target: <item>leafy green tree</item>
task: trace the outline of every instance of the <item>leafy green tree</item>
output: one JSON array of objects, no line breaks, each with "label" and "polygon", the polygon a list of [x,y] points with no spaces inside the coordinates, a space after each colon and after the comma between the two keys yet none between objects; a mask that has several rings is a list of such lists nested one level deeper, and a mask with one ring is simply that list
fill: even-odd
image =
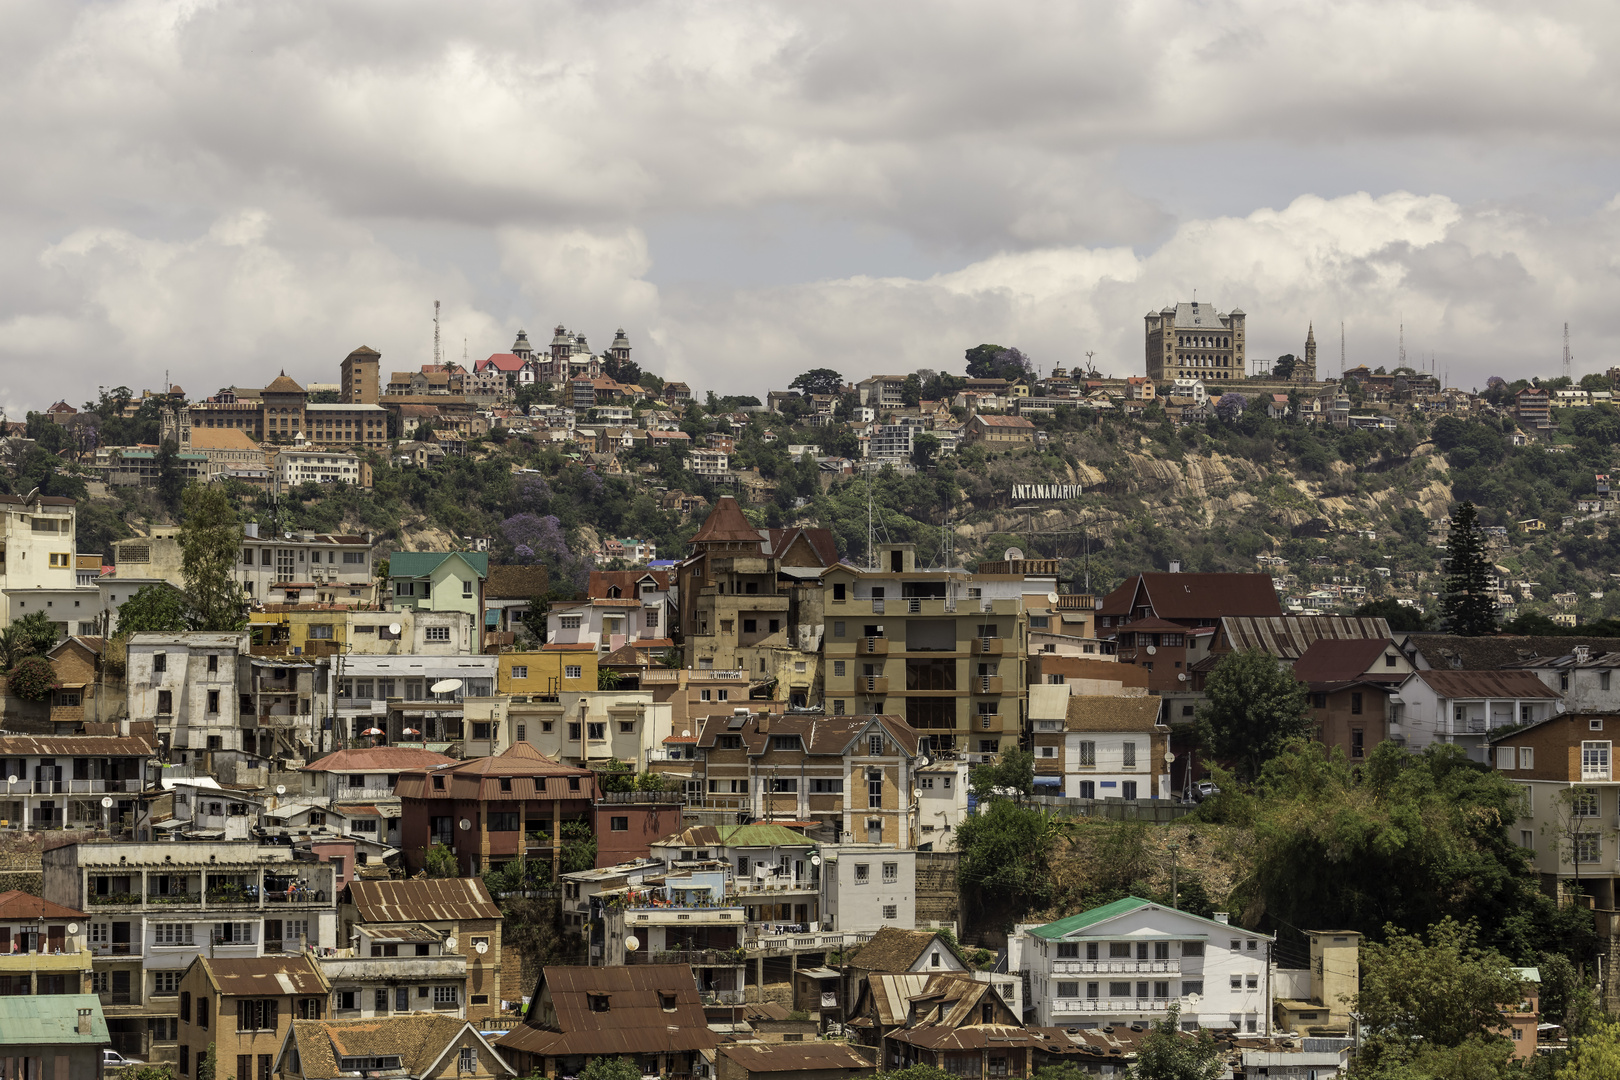
[{"label": "leafy green tree", "polygon": [[889,1071],[875,1074],[875,1080],[958,1080],[953,1075],[936,1066],[920,1063]]},{"label": "leafy green tree", "polygon": [[57,626],[44,611],[36,611],[14,620],[7,629],[16,631],[20,638],[20,643],[26,654],[43,655],[56,645],[59,637]]},{"label": "leafy green tree", "polygon": [[445,844],[433,844],[428,846],[424,856],[424,870],[429,878],[451,878],[460,876],[460,870],[455,856]]},{"label": "leafy green tree", "polygon": [[1283,380],[1291,379],[1298,362],[1296,357],[1290,353],[1278,357],[1273,366],[1272,373],[1273,378]]},{"label": "leafy green tree", "polygon": [[1138,1061],[1127,1073],[1134,1080],[1212,1080],[1226,1074],[1227,1070],[1219,1047],[1209,1029],[1201,1028],[1190,1038],[1179,1030],[1179,1004],[1171,1004],[1164,1017],[1154,1022],[1138,1049]]},{"label": "leafy green tree", "polygon": [[1427,627],[1427,621],[1420,610],[1403,606],[1393,598],[1388,597],[1365,603],[1355,609],[1352,614],[1356,617],[1375,617],[1385,619],[1391,631],[1398,633],[1424,631]]},{"label": "leafy green tree", "polygon": [[150,632],[178,632],[188,629],[186,597],[180,590],[166,583],[157,583],[143,586],[117,607],[118,618],[117,635],[123,638],[133,633]]},{"label": "leafy green tree", "polygon": [[1447,547],[1447,570],[1441,603],[1444,628],[1451,633],[1466,636],[1477,636],[1493,633],[1496,628],[1495,605],[1490,595],[1482,536],[1473,502],[1463,501],[1453,513]]},{"label": "leafy green tree", "polygon": [[191,485],[185,490],[183,519],[179,535],[182,557],[182,574],[188,592],[193,630],[212,632],[228,632],[242,629],[246,624],[242,589],[233,577],[243,536],[242,526],[228,494],[220,485]]},{"label": "leafy green tree", "polygon": [[[196,1073],[196,1080],[215,1080],[217,1057],[215,1043],[210,1042],[205,1052],[198,1058]],[[245,1080],[245,1078],[238,1078],[238,1080]]]},{"label": "leafy green tree", "polygon": [[423,421],[416,426],[411,437],[411,441],[420,442],[432,442],[435,427],[432,421]]},{"label": "leafy green tree", "polygon": [[155,456],[155,463],[157,470],[157,495],[160,502],[171,515],[181,511],[182,495],[186,485],[185,477],[178,463],[178,447],[173,439],[164,439]]},{"label": "leafy green tree", "polygon": [[622,681],[621,673],[610,668],[598,668],[598,690],[617,690]]},{"label": "leafy green tree", "polygon": [[926,433],[915,435],[913,439],[912,462],[917,469],[925,469],[932,463],[940,448],[940,441],[937,436]]},{"label": "leafy green tree", "polygon": [[990,925],[1008,926],[1025,911],[1046,905],[1053,894],[1050,854],[1055,835],[1052,821],[1037,809],[1023,807],[1007,799],[995,799],[979,806],[977,813],[963,820],[958,830],[957,842],[961,857],[959,873],[964,895],[977,918]]},{"label": "leafy green tree", "polygon": [[1014,746],[999,753],[996,761],[975,766],[970,775],[970,787],[980,800],[1009,796],[1020,803],[1034,794],[1034,757],[1030,751]]},{"label": "leafy green tree", "polygon": [[1620,1022],[1602,1020],[1595,1023],[1590,1031],[1572,1045],[1567,1063],[1556,1073],[1556,1080],[1612,1080],[1620,1075]]},{"label": "leafy green tree", "polygon": [[591,1059],[580,1073],[580,1080],[640,1080],[641,1070],[631,1058],[622,1056],[617,1057],[599,1056]]},{"label": "leafy green tree", "polygon": [[1290,740],[1309,736],[1313,727],[1306,708],[1308,688],[1261,648],[1228,653],[1215,667],[1205,683],[1208,702],[1200,712],[1201,739],[1215,757],[1232,763],[1239,777],[1247,781],[1258,776],[1265,761],[1279,753]]},{"label": "leafy green tree", "polygon": [[789,389],[798,390],[806,398],[816,395],[834,395],[839,393],[844,381],[842,375],[833,369],[825,368],[816,368],[802,374],[789,383]]},{"label": "leafy green tree", "polygon": [[27,701],[41,701],[48,697],[56,685],[55,672],[48,659],[39,655],[30,655],[23,658],[6,673],[9,692],[13,695]]},{"label": "leafy green tree", "polygon": [[1460,1047],[1472,1040],[1498,1040],[1504,1009],[1522,1000],[1523,984],[1507,957],[1477,944],[1477,926],[1447,918],[1429,927],[1426,938],[1391,924],[1384,928],[1384,940],[1366,943],[1362,955],[1362,978],[1354,1004],[1365,1030],[1378,1042],[1373,1053],[1374,1058],[1404,1057],[1406,1049],[1418,1044],[1442,1048]]}]

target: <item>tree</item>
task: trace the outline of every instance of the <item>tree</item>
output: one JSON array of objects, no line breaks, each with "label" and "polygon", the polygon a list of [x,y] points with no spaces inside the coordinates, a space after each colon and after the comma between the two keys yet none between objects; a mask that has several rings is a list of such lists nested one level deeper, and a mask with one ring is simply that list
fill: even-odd
[{"label": "tree", "polygon": [[921,1063],[917,1063],[905,1067],[875,1074],[874,1080],[958,1080],[955,1076],[936,1066]]},{"label": "tree", "polygon": [[429,420],[424,420],[417,425],[411,437],[411,441],[418,442],[433,442],[434,423]]},{"label": "tree", "polygon": [[1507,957],[1477,944],[1477,926],[1447,918],[1429,927],[1426,940],[1393,924],[1385,925],[1383,942],[1367,942],[1362,951],[1362,980],[1354,1004],[1366,1030],[1402,1046],[1417,1040],[1440,1047],[1458,1047],[1471,1038],[1494,1034],[1502,1024],[1503,1009],[1522,1000],[1523,984]]},{"label": "tree", "polygon": [[789,389],[798,390],[806,398],[816,395],[837,395],[843,386],[843,377],[833,369],[817,368],[800,375],[789,384]]},{"label": "tree", "polygon": [[1353,617],[1375,617],[1385,619],[1392,632],[1419,632],[1426,629],[1427,623],[1421,611],[1417,609],[1403,606],[1396,599],[1388,597],[1365,603],[1354,610]]},{"label": "tree", "polygon": [[179,512],[181,508],[182,493],[185,487],[185,478],[178,465],[178,447],[173,439],[164,439],[155,456],[155,463],[157,471],[157,495],[160,502],[171,514]]},{"label": "tree", "polygon": [[977,813],[961,821],[956,840],[961,856],[959,877],[975,917],[990,925],[1008,926],[1028,909],[1043,907],[1052,898],[1053,886],[1049,855],[1054,834],[1045,815],[1035,809],[1023,807],[1007,799],[994,799],[980,805]]},{"label": "tree", "polygon": [[1014,746],[1000,753],[996,762],[975,766],[970,777],[970,787],[981,800],[1010,795],[1016,801],[1021,802],[1034,794],[1034,759],[1031,752]]},{"label": "tree", "polygon": [[913,441],[912,462],[919,470],[928,468],[940,449],[940,441],[937,436],[927,433],[914,435]]},{"label": "tree", "polygon": [[1210,752],[1223,761],[1232,761],[1240,779],[1251,780],[1258,777],[1265,761],[1279,753],[1290,740],[1309,736],[1313,726],[1306,709],[1308,689],[1264,649],[1257,648],[1226,654],[1215,667],[1206,681],[1207,702],[1200,715],[1201,738]]},{"label": "tree", "polygon": [[208,632],[228,632],[242,629],[246,624],[241,586],[235,581],[234,572],[243,536],[242,526],[228,494],[221,485],[192,485],[185,490],[183,501],[183,518],[179,536],[182,555],[182,575],[187,587],[193,629]]},{"label": "tree", "polygon": [[1620,1022],[1601,1020],[1595,1023],[1591,1031],[1572,1045],[1567,1062],[1556,1074],[1556,1080],[1609,1080],[1620,1075]]},{"label": "tree", "polygon": [[1215,406],[1215,411],[1217,418],[1228,423],[1235,422],[1243,413],[1247,404],[1247,400],[1241,393],[1229,392],[1221,395]]},{"label": "tree", "polygon": [[640,1080],[641,1070],[630,1057],[609,1057],[604,1055],[592,1058],[579,1074],[579,1080]]},{"label": "tree", "polygon": [[1172,1003],[1164,1017],[1154,1022],[1139,1046],[1137,1063],[1127,1074],[1134,1080],[1213,1080],[1227,1072],[1220,1050],[1209,1030],[1203,1027],[1190,1039],[1179,1030],[1179,1004]]},{"label": "tree", "polygon": [[0,670],[9,670],[24,658],[33,654],[26,634],[14,624],[0,631]]},{"label": "tree", "polygon": [[1285,354],[1278,357],[1272,369],[1273,378],[1284,380],[1292,379],[1298,360],[1293,354]]},{"label": "tree", "polygon": [[11,694],[24,700],[33,701],[45,700],[56,686],[55,671],[48,659],[39,655],[29,655],[21,659],[7,674],[8,689]]},{"label": "tree", "polygon": [[[217,1056],[215,1043],[210,1042],[205,1052],[198,1058],[196,1073],[196,1080],[215,1080]],[[245,1078],[238,1078],[238,1080],[245,1080]]]},{"label": "tree", "polygon": [[1018,348],[1006,348],[991,344],[982,344],[966,351],[966,373],[969,378],[998,378],[1014,381],[1027,378],[1033,373],[1033,363]]},{"label": "tree", "polygon": [[179,632],[188,629],[186,598],[180,590],[165,582],[143,586],[117,608],[118,618],[117,635],[123,638],[133,633],[150,632]]},{"label": "tree", "polygon": [[56,645],[59,636],[56,624],[42,611],[36,611],[14,620],[7,629],[15,631],[19,636],[24,654],[43,655]]},{"label": "tree", "polygon": [[1473,503],[1464,500],[1451,517],[1451,527],[1447,545],[1447,571],[1441,600],[1443,625],[1447,632],[1467,636],[1478,636],[1493,633],[1496,628],[1495,605],[1490,595],[1482,537]]},{"label": "tree", "polygon": [[460,876],[460,870],[455,856],[448,847],[442,844],[432,844],[427,849],[424,856],[424,870],[429,878],[448,878]]}]

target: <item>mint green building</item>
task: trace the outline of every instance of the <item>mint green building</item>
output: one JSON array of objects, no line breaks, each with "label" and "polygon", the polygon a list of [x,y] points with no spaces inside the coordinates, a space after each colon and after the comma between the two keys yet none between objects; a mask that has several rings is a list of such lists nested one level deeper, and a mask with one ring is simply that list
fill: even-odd
[{"label": "mint green building", "polygon": [[465,612],[473,616],[474,626],[482,624],[484,605],[484,586],[489,570],[487,553],[453,551],[449,552],[397,552],[388,557],[391,608],[441,612]]}]

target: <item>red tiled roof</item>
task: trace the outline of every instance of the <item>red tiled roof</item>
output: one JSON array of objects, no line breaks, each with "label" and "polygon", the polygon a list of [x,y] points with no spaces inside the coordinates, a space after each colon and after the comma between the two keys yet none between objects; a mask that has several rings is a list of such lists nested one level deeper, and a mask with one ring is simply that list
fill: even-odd
[{"label": "red tiled roof", "polygon": [[457,759],[422,749],[398,746],[340,750],[303,767],[303,771],[332,772],[398,772],[410,769],[430,768],[437,765],[451,763]]},{"label": "red tiled roof", "polygon": [[475,370],[481,372],[487,368],[493,367],[502,372],[516,372],[522,369],[525,363],[523,359],[512,353],[496,353],[475,365]]},{"label": "red tiled roof", "polygon": [[592,598],[607,598],[610,588],[617,586],[620,590],[622,597],[631,598],[635,596],[639,583],[650,577],[661,591],[667,591],[669,587],[669,573],[664,570],[627,570],[625,571],[592,571],[589,578],[588,589],[588,596]]},{"label": "red tiled roof", "polygon": [[55,919],[87,919],[86,913],[54,903],[20,890],[12,890],[0,894],[0,920],[6,921],[38,918]]}]

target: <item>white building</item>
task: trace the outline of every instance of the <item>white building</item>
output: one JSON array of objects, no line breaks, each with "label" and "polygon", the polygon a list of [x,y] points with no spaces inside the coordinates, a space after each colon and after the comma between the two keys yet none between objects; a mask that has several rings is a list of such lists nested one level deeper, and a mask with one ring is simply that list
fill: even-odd
[{"label": "white building", "polygon": [[692,449],[688,455],[688,467],[695,475],[712,479],[726,478],[729,472],[729,456],[725,451],[705,449]]},{"label": "white building", "polygon": [[672,726],[672,707],[669,702],[655,703],[651,690],[569,691],[546,697],[537,694],[532,701],[515,701],[509,706],[510,742],[526,742],[546,756],[567,764],[587,765],[613,758],[632,764],[638,773],[644,770]]},{"label": "white building", "polygon": [[1517,669],[1533,672],[1549,688],[1558,692],[1569,711],[1607,713],[1620,712],[1620,678],[1616,675],[1620,666],[1620,652],[1607,652],[1594,655],[1588,646],[1577,646],[1572,653],[1558,657],[1542,657],[1516,665]]},{"label": "white building", "polygon": [[129,638],[126,651],[128,713],[131,720],[153,720],[161,743],[166,741],[175,762],[186,763],[196,754],[208,751],[253,749],[245,746],[240,700],[247,687],[249,633],[179,633],[136,633]]},{"label": "white building", "polygon": [[0,495],[0,626],[14,620],[11,597],[19,590],[73,590],[77,584],[76,561],[76,503],[73,499],[38,495],[37,491],[23,496]]},{"label": "white building", "polygon": [[1273,993],[1269,977],[1271,937],[1230,925],[1224,913],[1205,919],[1142,899],[1131,897],[1042,926],[1020,928],[1010,951],[1013,963],[1028,976],[1030,1006],[1036,1011],[1036,1025],[1094,1029],[1102,1026],[1151,1022],[1162,1017],[1172,1003],[1179,1004],[1182,1029],[1225,1028],[1247,1035],[1269,1035]]},{"label": "white building", "polygon": [[918,843],[938,852],[956,850],[956,834],[961,822],[968,815],[968,764],[960,761],[933,761],[914,770],[913,775],[917,790]]},{"label": "white building", "polygon": [[330,535],[311,532],[287,533],[280,537],[260,536],[256,522],[244,526],[243,550],[238,570],[245,591],[250,597],[266,602],[310,602],[319,597],[338,603],[368,601],[372,598],[373,570],[370,535]]},{"label": "white building", "polygon": [[305,483],[333,483],[341,481],[356,485],[361,484],[361,463],[358,455],[353,450],[313,449],[284,449],[276,456],[276,494]]},{"label": "white building", "polygon": [[1207,403],[1208,399],[1207,390],[1202,380],[1195,378],[1175,378],[1168,396],[1177,397],[1191,397],[1196,404],[1201,406]]},{"label": "white building", "polygon": [[1391,702],[1390,736],[1405,736],[1407,749],[1417,752],[1434,743],[1450,743],[1464,747],[1472,759],[1487,762],[1488,741],[1499,728],[1547,720],[1563,707],[1559,692],[1547,686],[1533,671],[1420,670],[1404,679]]},{"label": "white building", "polygon": [[[492,655],[431,656],[406,654],[390,656],[345,655],[329,683],[334,695],[332,711],[340,738],[351,739],[374,727],[384,731],[389,741],[443,753],[449,744],[478,737],[468,724],[470,707],[476,713],[479,702],[493,702],[499,658]],[[436,694],[431,687],[448,681],[459,685]],[[491,741],[495,733],[490,730],[482,739]]]},{"label": "white building", "polygon": [[912,454],[914,437],[918,429],[909,424],[888,424],[875,427],[868,445],[868,456],[875,459],[898,460],[910,460]]},{"label": "white building", "polygon": [[677,612],[669,571],[664,570],[594,571],[589,581],[587,599],[574,603],[552,604],[547,613],[547,645],[593,645],[601,652],[609,652],[631,645],[647,644],[651,649],[671,646],[671,633]]},{"label": "white building", "polygon": [[821,847],[824,908],[823,928],[844,933],[873,932],[885,926],[912,929],[916,924],[916,852],[868,844]]}]

